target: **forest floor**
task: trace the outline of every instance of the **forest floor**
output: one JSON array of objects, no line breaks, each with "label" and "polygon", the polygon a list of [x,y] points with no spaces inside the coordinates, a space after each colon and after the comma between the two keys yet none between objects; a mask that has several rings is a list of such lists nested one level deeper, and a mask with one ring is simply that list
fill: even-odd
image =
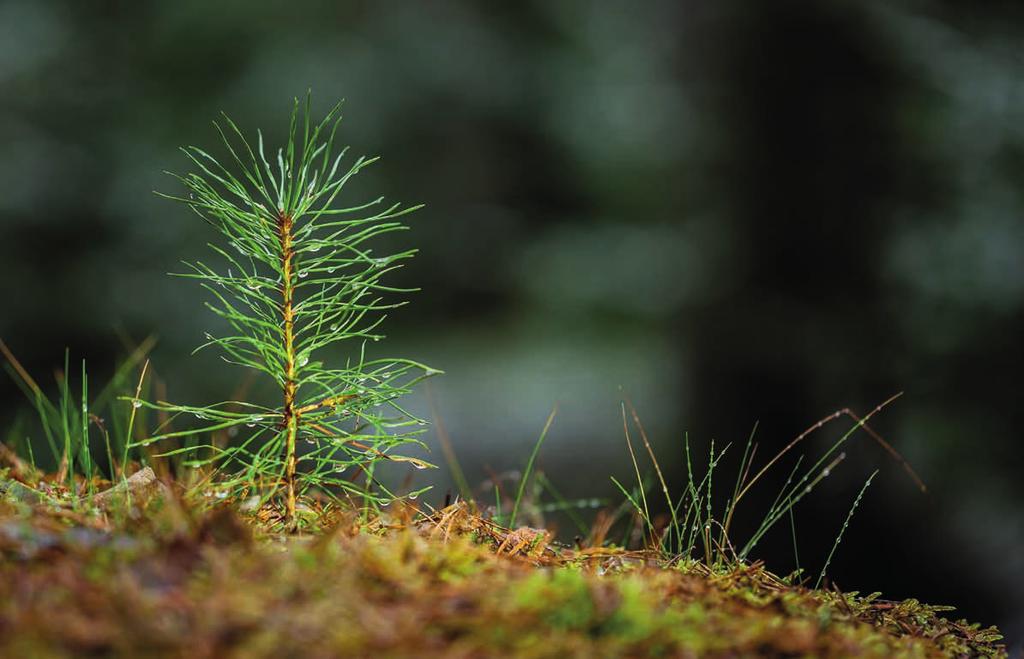
[{"label": "forest floor", "polygon": [[311,499],[301,503],[307,533],[277,534],[281,519],[273,507],[256,508],[228,500],[188,502],[173,486],[158,482],[127,505],[107,496],[73,504],[51,478],[24,484],[0,468],[0,657],[122,656],[127,657],[381,657],[858,656],[901,657],[1006,656],[997,630],[947,618],[948,608],[834,590],[813,590],[770,573],[760,563],[709,566],[697,561],[675,561],[652,552],[628,551],[611,546],[566,547],[553,542],[546,530],[502,528],[462,501],[436,511],[399,503],[373,516]]}]

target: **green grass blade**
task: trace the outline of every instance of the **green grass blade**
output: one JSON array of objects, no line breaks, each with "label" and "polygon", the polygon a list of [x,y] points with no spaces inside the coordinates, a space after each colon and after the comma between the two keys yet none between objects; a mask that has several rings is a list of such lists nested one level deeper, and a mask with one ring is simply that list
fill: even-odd
[{"label": "green grass blade", "polygon": [[864,494],[879,471],[875,470],[864,483],[854,501],[843,524],[838,533],[834,543],[820,574],[813,588],[818,589],[825,576],[826,572],[846,530]]},{"label": "green grass blade", "polygon": [[517,493],[510,516],[509,526],[514,529],[526,485],[532,471],[540,449],[552,424],[557,413],[557,406],[553,408],[546,421],[540,436],[534,446],[519,483]]}]

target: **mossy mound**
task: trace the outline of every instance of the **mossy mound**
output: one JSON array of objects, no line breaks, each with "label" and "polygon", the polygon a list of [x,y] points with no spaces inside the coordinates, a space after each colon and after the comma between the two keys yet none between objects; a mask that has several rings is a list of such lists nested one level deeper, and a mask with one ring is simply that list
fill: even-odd
[{"label": "mossy mound", "polygon": [[471,657],[492,656],[883,656],[887,657],[1006,656],[997,631],[943,618],[943,607],[801,588],[767,572],[758,564],[712,569],[698,563],[668,565],[653,555],[610,548],[568,549],[552,545],[544,532],[502,529],[457,505],[429,516],[406,509],[370,521],[355,514],[317,510],[325,527],[319,534],[285,537],[267,532],[274,513],[264,510],[241,517],[230,504],[200,513],[168,496],[117,521],[97,511],[82,513],[47,505],[0,502],[0,656],[23,657],[75,656],[304,657],[359,656]]}]

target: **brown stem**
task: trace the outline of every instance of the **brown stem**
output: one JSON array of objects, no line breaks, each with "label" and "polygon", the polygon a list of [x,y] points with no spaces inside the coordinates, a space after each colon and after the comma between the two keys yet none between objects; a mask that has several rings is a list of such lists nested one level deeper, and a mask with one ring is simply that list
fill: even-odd
[{"label": "brown stem", "polygon": [[726,533],[730,527],[732,516],[738,502],[763,475],[780,459],[795,446],[816,430],[844,415],[849,416],[857,422],[857,427],[863,428],[891,454],[903,463],[904,467],[922,490],[926,491],[924,484],[906,461],[891,446],[866,424],[870,418],[904,394],[899,392],[877,406],[863,419],[855,414],[848,408],[841,409],[819,420],[795,438],[773,457],[749,482],[744,474],[740,490],[731,504],[723,526]]},{"label": "brown stem", "polygon": [[295,525],[296,494],[295,487],[297,458],[296,451],[296,439],[298,427],[298,415],[295,409],[296,385],[294,338],[294,314],[293,303],[294,289],[292,272],[294,252],[292,242],[293,218],[283,213],[278,216],[278,227],[282,265],[282,317],[284,329],[285,369],[283,416],[283,423],[286,430],[286,458],[287,522],[293,529]]},{"label": "brown stem", "polygon": [[353,393],[344,395],[326,398],[318,403],[312,403],[294,411],[296,415],[300,415],[319,410],[328,407],[333,408],[355,398],[357,398]]}]

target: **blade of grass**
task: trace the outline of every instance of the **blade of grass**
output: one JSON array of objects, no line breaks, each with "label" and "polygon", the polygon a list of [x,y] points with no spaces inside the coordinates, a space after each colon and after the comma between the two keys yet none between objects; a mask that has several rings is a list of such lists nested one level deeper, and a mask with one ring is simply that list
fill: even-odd
[{"label": "blade of grass", "polygon": [[558,506],[555,510],[563,512],[568,516],[581,535],[586,536],[591,532],[580,515],[575,512],[574,508],[582,508],[582,505],[575,505],[569,501],[562,495],[542,472],[538,472],[537,479],[543,489],[547,491],[555,500]]},{"label": "blade of grass", "polygon": [[533,468],[536,458],[557,413],[557,406],[555,406],[549,415],[538,440],[535,444],[520,481],[510,517],[509,527],[514,528],[527,481]]},{"label": "blade of grass", "polygon": [[[791,508],[805,496],[845,458],[845,452],[823,468],[822,466],[842,444],[846,442],[859,428],[866,427],[867,421],[903,394],[900,392],[878,405],[865,417],[861,418],[836,441],[800,479],[787,494],[778,499],[787,502],[782,509],[770,510],[758,529],[747,542],[739,556],[745,558],[765,533]],[[776,455],[741,492],[740,497],[768,467],[777,462],[780,457],[808,434],[826,423],[846,413],[849,410],[840,410],[816,423],[795,439]],[[808,483],[813,474],[814,478]]]},{"label": "blade of grass", "polygon": [[[624,433],[638,485],[640,488],[640,496],[643,507],[642,510],[644,519],[647,525],[649,533],[654,533],[650,520],[649,510],[646,498],[646,494],[638,464],[629,433],[626,415],[626,406],[624,401],[620,402]],[[653,544],[653,534],[650,539]]]},{"label": "blade of grass", "polygon": [[791,529],[793,548],[795,565],[795,569],[797,573],[801,572],[796,532],[794,512],[792,506],[789,509],[789,516]]},{"label": "blade of grass", "polygon": [[782,500],[785,501],[785,506],[767,515],[756,533],[750,539],[739,554],[739,558],[745,558],[762,537],[791,509],[802,499],[813,491],[815,487],[835,469],[846,457],[846,453],[842,453],[819,472],[817,476],[808,483],[807,480],[809,476],[818,466],[813,467],[791,490]]},{"label": "blade of grass", "polygon": [[82,462],[83,471],[87,480],[90,495],[94,492],[95,486],[93,479],[93,469],[90,442],[89,441],[89,411],[88,388],[88,380],[85,359],[82,360],[81,377],[82,392],[81,401],[81,416],[80,421],[81,427],[80,454]]},{"label": "blade of grass", "polygon": [[53,404],[43,393],[40,387],[27,371],[2,339],[0,339],[0,351],[4,356],[17,378],[14,380],[33,404],[41,423],[55,463],[60,464],[61,456],[53,429],[59,419],[59,412]]},{"label": "blade of grass", "polygon": [[69,351],[66,347],[63,373],[60,385],[61,403],[60,407],[64,440],[64,448],[62,460],[62,466],[57,480],[62,481],[66,478],[70,489],[74,495],[74,457],[72,451],[72,446],[70,428],[70,400],[68,387],[69,375]]},{"label": "blade of grass", "polygon": [[852,505],[846,518],[838,534],[831,550],[822,569],[814,588],[818,589],[825,576],[826,572],[846,530],[864,494],[879,471],[875,470],[868,478],[860,490]]},{"label": "blade of grass", "polygon": [[143,365],[135,392],[135,396],[131,403],[131,408],[128,425],[126,431],[122,458],[119,470],[122,479],[127,479],[126,471],[129,455],[129,449],[133,443],[132,439],[137,410],[142,406],[140,398],[144,380],[149,366],[150,361],[147,359]]},{"label": "blade of grass", "polygon": [[467,501],[472,500],[472,491],[470,487],[455,453],[451,440],[441,419],[437,409],[432,388],[428,382],[425,387],[430,408],[433,422],[445,461],[461,497]]},{"label": "blade of grass", "polygon": [[707,482],[706,505],[706,518],[704,526],[704,538],[706,563],[710,568],[712,564],[712,549],[710,539],[710,535],[713,517],[712,514],[712,494],[713,472],[715,465],[715,457],[714,438],[711,442],[708,468],[706,480]]},{"label": "blade of grass", "polygon": [[[650,520],[641,506],[637,501],[635,496],[629,493],[625,488],[614,476],[610,478],[615,485],[626,498],[629,503],[633,508],[637,516],[644,522],[645,526],[649,528],[651,524]],[[631,530],[627,526],[626,533],[626,538],[628,538]],[[620,545],[625,546],[627,541],[625,539]]]},{"label": "blade of grass", "polygon": [[108,472],[111,482],[115,481],[115,476],[114,472],[115,468],[115,464],[111,442],[110,438],[110,434],[104,425],[100,425],[100,429],[104,439],[104,444],[108,461]]},{"label": "blade of grass", "polygon": [[26,437],[25,444],[26,448],[29,458],[29,462],[34,472],[37,471],[36,461],[34,456],[34,452],[32,447],[32,443],[30,439]]},{"label": "blade of grass", "polygon": [[[627,397],[626,402],[629,407],[634,423],[639,431],[642,441],[655,469],[656,475],[660,484],[665,500],[670,512],[672,523],[672,531],[678,536],[680,531],[678,518],[661,469],[637,412],[631,401]],[[651,529],[652,535],[655,529]]]},{"label": "blade of grass", "polygon": [[[821,419],[800,434],[780,451],[744,486],[735,499],[737,503],[764,474],[782,457],[814,431],[845,414],[852,414],[848,408],[843,408]],[[857,424],[854,428],[864,427],[869,419],[904,394],[900,391],[883,402],[862,419],[854,417]]]},{"label": "blade of grass", "polygon": [[24,368],[11,351],[4,341],[0,338],[0,351],[15,370],[19,376],[30,388],[38,396],[45,398],[42,393],[41,389],[28,372]]},{"label": "blade of grass", "polygon": [[744,486],[746,478],[749,474],[749,469],[756,453],[756,445],[753,445],[753,440],[759,425],[759,421],[756,421],[749,436],[737,473],[737,478],[731,498],[727,504],[725,517],[722,525],[720,542],[724,545],[726,540],[738,498],[740,488]]}]

